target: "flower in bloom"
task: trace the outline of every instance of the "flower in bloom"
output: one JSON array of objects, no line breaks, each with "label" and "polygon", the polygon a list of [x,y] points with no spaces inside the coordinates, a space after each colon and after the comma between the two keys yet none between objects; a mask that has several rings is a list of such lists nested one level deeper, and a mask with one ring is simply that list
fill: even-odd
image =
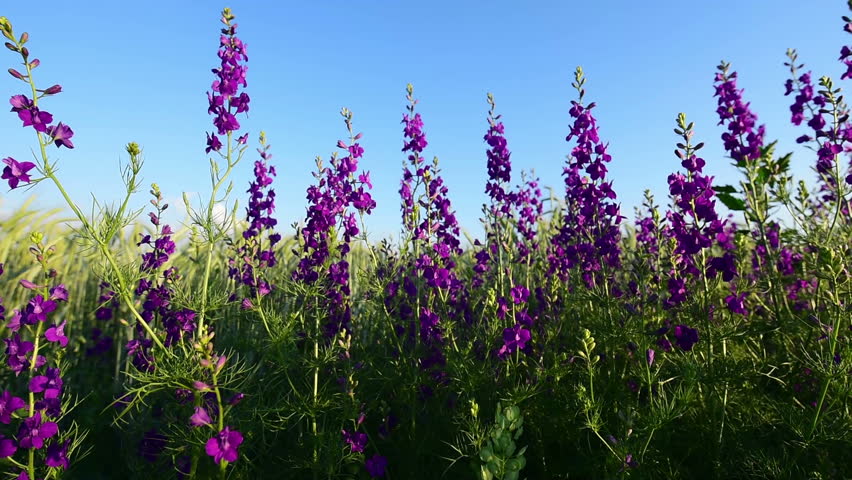
[{"label": "flower in bloom", "polygon": [[52,139],[57,147],[65,146],[65,147],[73,150],[74,146],[70,139],[74,134],[73,130],[69,127],[60,122],[55,126],[49,126],[47,129],[47,133]]},{"label": "flower in bloom", "polygon": [[699,339],[698,331],[685,325],[676,325],[674,328],[674,334],[676,341],[675,343],[684,351],[690,351],[694,345]]},{"label": "flower in bloom", "polygon": [[36,411],[34,415],[24,420],[20,427],[18,434],[18,440],[21,448],[32,448],[39,449],[43,448],[45,440],[57,434],[58,432],[58,425],[53,422],[42,422],[41,413]]},{"label": "flower in bloom", "polygon": [[206,453],[213,458],[216,463],[220,463],[222,461],[233,462],[238,459],[238,447],[243,441],[243,437],[240,432],[233,430],[228,425],[215,436],[209,439],[206,444],[205,449]]},{"label": "flower in bloom", "polygon": [[36,324],[38,322],[44,322],[46,319],[48,314],[52,312],[56,309],[56,304],[53,300],[45,299],[40,295],[38,295],[29,302],[24,312],[24,316],[23,320],[25,324],[32,325]]},{"label": "flower in bloom", "polygon": [[516,324],[511,328],[504,329],[503,336],[504,344],[498,352],[498,356],[503,358],[519,349],[523,349],[531,338],[531,334],[529,330],[523,328],[521,324]]},{"label": "flower in bloom", "polygon": [[31,126],[37,131],[43,133],[47,132],[47,127],[53,120],[53,116],[49,113],[44,111],[40,111],[38,107],[27,97],[23,95],[16,95],[10,98],[10,103],[12,107],[11,111],[17,113],[24,126]]},{"label": "flower in bloom", "polygon": [[11,414],[18,410],[23,409],[26,405],[23,399],[13,396],[10,391],[6,390],[0,397],[0,422],[8,425],[11,421]]},{"label": "flower in bloom", "polygon": [[344,442],[348,444],[353,452],[363,452],[366,446],[368,438],[366,434],[356,431],[351,433],[344,429],[340,432],[342,432]]},{"label": "flower in bloom", "polygon": [[207,411],[204,407],[196,406],[194,414],[190,418],[190,425],[193,427],[199,427],[211,424],[211,419]]},{"label": "flower in bloom", "polygon": [[372,478],[379,478],[384,476],[387,465],[387,459],[383,456],[376,454],[370,458],[365,461],[365,467],[367,471]]},{"label": "flower in bloom", "polygon": [[6,458],[12,456],[16,452],[18,448],[13,439],[6,438],[0,433],[0,458]]},{"label": "flower in bloom", "polygon": [[48,446],[47,449],[45,461],[46,465],[50,467],[60,467],[66,470],[69,466],[69,460],[67,456],[70,440],[67,440],[61,444],[55,442]]},{"label": "flower in bloom", "polygon": [[53,325],[47,329],[45,333],[45,337],[48,341],[53,342],[58,342],[62,348],[66,347],[68,343],[68,339],[65,335],[64,330],[67,321],[63,321],[60,325]]},{"label": "flower in bloom", "polygon": [[[7,363],[12,370],[17,375],[30,366],[30,361],[26,353],[33,351],[34,347],[33,343],[21,340],[20,335],[16,332],[12,338],[3,339],[7,347],[5,352],[7,356]],[[37,360],[37,364],[44,358],[40,356]]]},{"label": "flower in bloom", "polygon": [[34,168],[35,164],[31,162],[19,162],[9,156],[1,161],[7,165],[3,170],[1,178],[8,181],[9,187],[13,189],[17,188],[20,183],[29,183],[31,179],[28,172]]},{"label": "flower in bloom", "polygon": [[47,375],[39,375],[32,378],[29,385],[30,391],[34,393],[44,393],[44,397],[47,399],[53,399],[57,398],[61,395],[63,383],[60,374],[60,370],[57,368],[48,368],[46,374]]}]

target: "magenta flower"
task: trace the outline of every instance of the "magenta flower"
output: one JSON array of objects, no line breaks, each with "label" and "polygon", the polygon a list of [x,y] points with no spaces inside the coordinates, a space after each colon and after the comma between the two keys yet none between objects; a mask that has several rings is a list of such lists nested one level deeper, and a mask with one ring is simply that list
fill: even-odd
[{"label": "magenta flower", "polygon": [[230,462],[235,462],[238,458],[238,447],[243,441],[243,437],[241,433],[227,426],[215,436],[209,439],[206,444],[205,450],[208,455],[214,458],[215,463],[219,463],[223,460]]},{"label": "magenta flower", "polygon": [[344,429],[340,432],[342,432],[344,442],[348,444],[353,452],[363,452],[366,446],[368,438],[366,434],[356,431],[351,433]]},{"label": "magenta flower", "polygon": [[28,172],[36,166],[31,162],[19,162],[9,156],[1,161],[7,165],[3,170],[1,178],[8,181],[9,187],[12,189],[18,188],[19,183],[29,183],[31,179]]},{"label": "magenta flower", "polygon": [[202,407],[196,406],[194,414],[190,418],[190,425],[193,427],[199,427],[211,424],[212,421],[206,409]]},{"label": "magenta flower", "polygon": [[10,391],[6,390],[0,397],[0,422],[8,425],[11,421],[11,414],[16,411],[24,408],[26,404],[23,399],[13,396]]},{"label": "magenta flower", "polygon": [[60,122],[55,126],[49,126],[47,129],[47,133],[52,139],[57,147],[65,146],[65,147],[73,150],[74,146],[70,139],[74,134],[73,130],[69,127]]},{"label": "magenta flower", "polygon": [[379,478],[384,476],[387,463],[387,459],[380,455],[376,454],[370,458],[365,461],[365,468],[372,478]]},{"label": "magenta flower", "polygon": [[67,322],[68,321],[64,321],[60,324],[49,327],[45,333],[45,337],[48,341],[53,342],[58,342],[62,348],[66,347],[68,343],[68,339],[64,333],[64,328]]},{"label": "magenta flower", "polygon": [[0,458],[6,458],[14,455],[18,448],[13,439],[6,438],[2,435],[0,435]]},{"label": "magenta flower", "polygon": [[19,443],[22,448],[32,448],[39,449],[43,448],[45,440],[57,434],[58,432],[58,425],[53,422],[46,422],[42,423],[41,413],[36,411],[33,416],[24,420],[20,427],[18,434]]}]

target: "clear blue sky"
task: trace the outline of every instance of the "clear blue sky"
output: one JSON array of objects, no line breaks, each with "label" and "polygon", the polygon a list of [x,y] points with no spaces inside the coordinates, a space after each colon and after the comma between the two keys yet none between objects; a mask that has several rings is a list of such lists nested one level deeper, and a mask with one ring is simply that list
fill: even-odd
[{"label": "clear blue sky", "polygon": [[[400,120],[405,108],[404,87],[413,82],[429,143],[426,154],[439,156],[452,201],[464,228],[477,234],[485,180],[486,92],[493,92],[504,119],[515,174],[533,167],[546,184],[561,189],[561,169],[570,147],[564,140],[569,124],[568,107],[575,94],[570,85],[577,64],[587,72],[587,99],[596,102],[601,135],[612,144],[610,173],[624,213],[631,219],[646,187],[664,202],[667,175],[679,167],[674,155],[674,118],[681,110],[696,122],[697,138],[707,142],[708,169],[721,183],[736,180],[720,145],[712,84],[715,67],[722,58],[731,61],[761,122],[767,123],[769,139],[780,138],[783,151],[794,149],[793,139],[803,132],[789,124],[789,97],[784,97],[786,48],[795,47],[813,74],[840,77],[839,48],[852,39],[842,29],[845,1],[748,0],[703,2],[551,1],[279,2],[241,1],[231,3],[249,53],[248,90],[252,100],[250,118],[241,121],[254,142],[260,129],[266,130],[277,167],[278,217],[283,228],[305,216],[305,195],[316,155],[328,156],[346,132],[338,110],[350,107],[365,150],[362,166],[372,172],[378,206],[368,224],[375,234],[396,234],[399,229],[398,187],[403,157]],[[75,151],[60,150],[60,174],[75,199],[87,207],[91,191],[104,201],[119,198],[118,161],[128,140],[139,142],[145,151],[145,183],[158,182],[167,198],[178,200],[182,191],[208,193],[205,132],[213,129],[205,100],[217,61],[219,5],[206,1],[115,2],[98,0],[35,8],[26,2],[6,2],[0,13],[11,20],[17,32],[30,32],[30,49],[42,62],[36,79],[43,88],[58,82],[65,90],[43,107],[75,130]],[[35,138],[11,112],[0,116],[0,156],[27,160]],[[58,206],[59,198],[46,183],[36,188],[39,206]],[[27,192],[2,190],[0,208],[7,210],[22,202]],[[813,156],[806,151],[794,158],[795,170],[810,179]],[[247,160],[234,178],[242,199],[252,171]],[[4,75],[0,96],[22,93],[24,84]],[[13,66],[15,54],[2,50],[3,69]],[[141,208],[147,201],[144,191],[135,200]]]}]

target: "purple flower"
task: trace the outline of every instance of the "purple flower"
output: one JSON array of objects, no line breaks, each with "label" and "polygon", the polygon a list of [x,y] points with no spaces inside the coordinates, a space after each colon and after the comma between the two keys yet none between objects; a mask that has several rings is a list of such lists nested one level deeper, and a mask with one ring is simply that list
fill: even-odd
[{"label": "purple flower", "polygon": [[10,457],[14,455],[18,448],[13,439],[7,438],[0,434],[0,458],[5,458]]},{"label": "purple flower", "polygon": [[213,458],[217,464],[223,461],[232,462],[238,460],[238,447],[243,441],[243,437],[240,432],[233,430],[227,425],[221,432],[207,441],[205,448],[206,453]]},{"label": "purple flower", "polygon": [[34,415],[24,420],[19,429],[18,436],[19,443],[22,448],[30,448],[39,449],[43,448],[45,440],[57,434],[58,430],[57,424],[53,422],[42,422],[41,413],[36,411]]},{"label": "purple flower", "polygon": [[63,321],[60,325],[53,325],[47,329],[45,333],[45,337],[48,341],[53,342],[58,342],[62,348],[66,347],[68,343],[68,339],[65,335],[64,330],[67,321]]},{"label": "purple flower", "polygon": [[684,351],[690,351],[695,344],[699,341],[699,336],[697,330],[684,325],[676,325],[674,328],[675,343]]},{"label": "purple flower", "polygon": [[17,113],[24,126],[32,126],[37,132],[45,133],[47,129],[47,125],[53,121],[53,117],[50,113],[40,111],[30,99],[23,95],[15,95],[10,98],[10,103],[12,107],[11,111]]},{"label": "purple flower", "polygon": [[30,301],[25,309],[24,314],[23,322],[29,325],[33,325],[39,322],[44,322],[46,319],[48,314],[53,312],[56,308],[56,304],[54,301],[45,299],[40,295],[38,295]]},{"label": "purple flower", "polygon": [[383,456],[375,454],[373,456],[365,461],[365,467],[367,471],[372,478],[379,478],[384,476],[387,465],[387,459]]},{"label": "purple flower", "polygon": [[33,351],[34,345],[30,342],[26,341],[22,341],[19,334],[16,332],[12,338],[3,339],[7,346],[5,353],[7,356],[7,363],[12,370],[17,376],[26,368],[30,367],[30,362],[27,353]]},{"label": "purple flower", "polygon": [[190,418],[190,425],[193,427],[199,427],[211,424],[212,421],[206,409],[202,407],[198,406],[195,409],[194,414]]},{"label": "purple flower", "polygon": [[17,188],[20,182],[29,183],[31,179],[28,172],[34,168],[35,164],[31,162],[19,162],[9,156],[1,161],[7,165],[3,170],[1,178],[8,181],[9,187],[13,189]]},{"label": "purple flower", "polygon": [[61,122],[54,126],[49,126],[47,129],[47,133],[52,139],[57,147],[64,146],[69,149],[73,149],[74,146],[70,139],[74,134],[73,130],[69,127]]},{"label": "purple flower", "polygon": [[68,301],[68,292],[64,284],[60,284],[50,289],[50,294],[49,299],[55,301]]},{"label": "purple flower", "polygon": [[355,431],[351,433],[344,429],[340,432],[342,432],[344,442],[348,444],[352,452],[363,452],[368,440],[367,434]]},{"label": "purple flower", "polygon": [[503,336],[504,344],[498,352],[498,356],[503,358],[519,349],[523,349],[531,338],[531,334],[529,330],[525,329],[520,324],[516,324],[511,328],[504,329]]},{"label": "purple flower", "polygon": [[715,77],[715,95],[718,99],[717,113],[720,119],[719,125],[727,125],[727,132],[721,134],[725,149],[736,162],[744,165],[760,158],[765,130],[764,125],[756,127],[757,117],[750,109],[750,104],[743,101],[742,89],[737,89],[736,80],[737,72],[729,73],[730,65],[723,62],[719,67],[719,71]]},{"label": "purple flower", "polygon": [[10,391],[6,390],[0,396],[0,422],[8,425],[11,421],[11,415],[16,411],[26,407],[26,404],[23,399],[13,396]]},{"label": "purple flower", "polygon": [[513,301],[517,305],[524,303],[528,300],[530,293],[526,287],[522,286],[516,286],[511,289],[510,293]]},{"label": "purple flower", "polygon": [[608,145],[600,140],[596,120],[592,114],[595,103],[583,104],[584,89],[581,85],[585,81],[582,70],[578,66],[575,76],[575,85],[579,93],[579,100],[573,100],[569,114],[574,121],[566,141],[576,140],[563,172],[566,205],[561,228],[552,240],[553,248],[548,257],[550,274],[558,274],[561,279],[567,279],[571,269],[578,267],[580,277],[587,287],[592,287],[603,279],[603,268],[617,269],[620,265],[620,225],[622,218],[619,206],[614,202],[617,197],[610,182],[606,182],[607,165],[612,159],[608,152]]},{"label": "purple flower", "polygon": [[48,467],[60,467],[66,470],[69,466],[69,460],[67,456],[70,440],[67,440],[61,444],[53,443],[47,447],[45,462]]},{"label": "purple flower", "polygon": [[745,307],[745,299],[748,293],[742,293],[738,294],[733,294],[726,297],[725,300],[728,310],[732,312],[737,314],[746,315],[747,311]]},{"label": "purple flower", "polygon": [[650,367],[654,364],[655,356],[655,350],[649,348],[646,352],[646,360],[648,364],[649,368]]},{"label": "purple flower", "polygon": [[63,383],[60,374],[60,370],[57,368],[48,368],[46,374],[33,377],[30,381],[29,388],[32,393],[40,393],[44,392],[45,399],[56,399],[61,395]]}]

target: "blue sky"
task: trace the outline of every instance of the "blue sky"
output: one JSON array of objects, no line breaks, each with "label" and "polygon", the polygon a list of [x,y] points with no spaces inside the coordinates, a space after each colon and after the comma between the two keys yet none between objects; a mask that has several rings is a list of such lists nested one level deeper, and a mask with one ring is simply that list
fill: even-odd
[{"label": "blue sky", "polygon": [[[569,127],[568,108],[576,93],[570,85],[575,67],[582,64],[587,76],[587,100],[596,102],[601,136],[610,142],[610,173],[624,213],[631,219],[646,187],[664,204],[667,175],[680,166],[672,153],[677,139],[672,130],[678,111],[696,122],[696,139],[706,141],[707,170],[724,184],[737,180],[720,145],[712,84],[715,67],[722,58],[732,63],[761,122],[767,123],[768,139],[779,139],[782,151],[795,150],[794,138],[803,132],[789,123],[789,97],[783,97],[785,49],[793,46],[815,76],[840,77],[839,48],[851,39],[842,29],[843,1],[815,2],[772,0],[695,2],[456,1],[278,2],[240,1],[230,3],[249,53],[248,92],[252,98],[250,118],[240,120],[254,141],[260,129],[266,130],[277,169],[278,219],[284,227],[305,217],[305,194],[317,154],[327,158],[346,131],[338,110],[345,106],[354,112],[355,129],[364,133],[362,167],[371,171],[378,206],[368,224],[376,237],[399,231],[398,185],[403,161],[401,119],[405,106],[405,84],[413,82],[429,143],[426,156],[438,155],[451,198],[464,228],[477,234],[485,180],[486,92],[492,92],[505,123],[514,172],[534,168],[544,184],[561,189],[560,171],[571,146],[564,141]],[[87,207],[92,192],[106,202],[120,196],[118,163],[125,143],[136,140],[144,149],[146,183],[157,182],[179,210],[181,191],[208,193],[205,132],[213,129],[205,101],[217,60],[219,6],[203,1],[155,2],[80,1],[71,8],[33,8],[24,1],[5,5],[0,14],[8,17],[18,32],[29,31],[32,54],[42,61],[35,80],[44,88],[58,82],[65,91],[42,106],[74,129],[76,149],[59,151],[60,175],[75,200]],[[31,129],[23,129],[15,114],[0,115],[0,156],[28,160],[35,140]],[[41,207],[59,206],[61,198],[45,183],[34,190]],[[0,208],[7,211],[24,201],[27,191],[0,191]],[[251,155],[235,175],[235,192],[242,198],[251,174]],[[810,180],[813,155],[805,150],[794,158],[795,170]],[[0,83],[0,97],[24,92],[24,84],[6,76]],[[2,50],[3,69],[14,66],[16,55]],[[141,208],[148,201],[143,189],[134,203]]]}]

